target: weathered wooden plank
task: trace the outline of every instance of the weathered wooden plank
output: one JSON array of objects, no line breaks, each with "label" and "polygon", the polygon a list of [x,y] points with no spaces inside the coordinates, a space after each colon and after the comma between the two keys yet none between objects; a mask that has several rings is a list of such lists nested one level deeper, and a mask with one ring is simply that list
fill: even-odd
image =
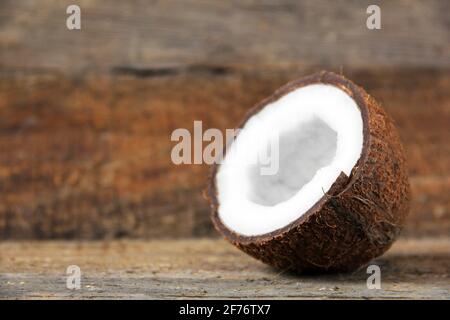
[{"label": "weathered wooden plank", "polygon": [[[135,241],[91,242],[0,242],[0,299],[92,299],[119,298],[134,299],[169,298],[173,299],[192,298],[196,299],[211,298],[336,299],[450,299],[450,238],[433,239],[429,238],[420,240],[401,239],[382,257],[371,262],[381,267],[381,289],[368,289],[366,284],[368,275],[365,268],[350,274],[324,275],[294,275],[274,270],[249,257],[222,240]],[[65,280],[67,267],[74,264],[81,268],[81,290],[67,290]]]},{"label": "weathered wooden plank", "polygon": [[[50,72],[0,72],[0,189],[3,197],[0,206],[0,238],[84,238],[91,239],[121,237],[183,237],[215,234],[208,219],[208,207],[201,194],[207,179],[208,169],[206,165],[173,165],[169,156],[174,143],[170,141],[170,133],[177,128],[192,129],[194,120],[202,120],[205,128],[234,128],[249,107],[290,79],[309,73],[312,69],[259,70],[245,71],[230,69],[218,70],[192,69],[176,75],[87,73],[76,77]],[[404,231],[404,235],[448,235],[450,231],[450,168],[449,122],[450,102],[450,72],[418,68],[406,70],[344,70],[345,74],[363,86],[381,102],[396,121],[408,155],[413,194],[410,218]]]},{"label": "weathered wooden plank", "polygon": [[[8,67],[38,69],[47,68],[70,71],[80,71],[88,69],[110,69],[115,67],[162,68],[183,68],[189,65],[246,65],[281,66],[328,65],[333,67],[408,66],[450,67],[450,36],[449,19],[450,3],[444,0],[410,1],[347,0],[329,1],[323,0],[241,1],[212,1],[190,0],[150,1],[143,0],[119,1],[80,0],[82,28],[79,32],[66,29],[66,7],[74,2],[57,0],[41,1],[24,0],[20,1],[0,1],[0,64]],[[375,31],[366,29],[366,9],[371,3],[380,5],[382,12],[382,29]]]}]

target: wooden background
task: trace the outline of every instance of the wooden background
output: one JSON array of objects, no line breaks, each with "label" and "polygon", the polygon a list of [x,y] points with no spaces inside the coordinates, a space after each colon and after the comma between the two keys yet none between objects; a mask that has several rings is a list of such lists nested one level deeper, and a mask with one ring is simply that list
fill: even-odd
[{"label": "wooden background", "polygon": [[[303,1],[295,0],[271,1],[203,1],[199,0],[159,1],[44,1],[0,1],[0,239],[55,239],[174,238],[216,235],[208,218],[208,206],[201,196],[209,169],[206,165],[176,166],[170,162],[171,132],[180,127],[192,129],[194,120],[203,120],[203,127],[234,128],[248,108],[289,80],[324,69],[340,72],[361,85],[379,101],[395,121],[407,151],[413,195],[411,213],[404,232],[404,237],[447,236],[450,232],[450,2],[445,0],[377,1]],[[81,8],[82,31],[68,31],[65,24],[67,4],[77,3]],[[382,30],[373,31],[366,29],[366,9],[369,4],[380,4],[382,11]]]}]

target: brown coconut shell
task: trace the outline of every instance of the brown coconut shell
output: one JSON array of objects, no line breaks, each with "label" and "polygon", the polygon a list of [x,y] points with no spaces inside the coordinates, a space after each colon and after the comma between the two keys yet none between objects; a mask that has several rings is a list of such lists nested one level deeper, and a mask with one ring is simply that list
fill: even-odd
[{"label": "brown coconut shell", "polygon": [[212,220],[216,229],[230,242],[251,256],[279,269],[300,272],[329,272],[351,271],[365,265],[374,258],[384,253],[391,245],[399,233],[409,210],[410,189],[409,185],[404,151],[393,123],[377,102],[361,88],[346,78],[331,72],[324,71],[291,82],[281,88],[250,110],[241,127],[245,124],[248,119],[267,105],[299,87],[317,83],[330,84],[343,90],[354,99],[360,109],[363,122],[363,145],[361,157],[348,176],[342,173],[324,196],[304,214],[295,221],[282,228],[267,234],[256,236],[246,236],[235,233],[224,225],[217,214],[219,207],[215,177],[220,165],[213,166],[209,188],[206,193],[212,209]]}]

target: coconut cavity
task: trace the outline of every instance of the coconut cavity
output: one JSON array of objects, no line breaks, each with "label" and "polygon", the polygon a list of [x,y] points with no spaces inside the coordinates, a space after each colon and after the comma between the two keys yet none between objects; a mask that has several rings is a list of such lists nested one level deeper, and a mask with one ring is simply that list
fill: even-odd
[{"label": "coconut cavity", "polygon": [[347,93],[335,86],[327,84],[311,84],[291,91],[267,105],[248,119],[230,148],[218,169],[215,182],[218,202],[218,215],[222,223],[235,233],[247,236],[262,235],[284,227],[299,218],[321,199],[342,172],[348,176],[360,157],[363,143],[363,124],[360,111],[356,103]]},{"label": "coconut cavity", "polygon": [[321,168],[329,165],[335,157],[337,145],[337,133],[319,118],[315,118],[307,123],[282,134],[279,140],[279,169],[274,175],[265,175],[261,174],[263,165],[259,162],[249,169],[249,178],[250,184],[249,199],[255,203],[266,206],[274,206],[291,198],[306,184],[311,181],[317,171]]}]

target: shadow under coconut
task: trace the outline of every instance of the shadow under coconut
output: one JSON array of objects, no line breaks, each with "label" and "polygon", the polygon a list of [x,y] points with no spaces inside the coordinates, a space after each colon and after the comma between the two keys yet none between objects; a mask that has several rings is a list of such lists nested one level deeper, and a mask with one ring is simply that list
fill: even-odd
[{"label": "shadow under coconut", "polygon": [[308,272],[298,273],[291,271],[282,271],[266,266],[266,271],[271,274],[270,280],[282,280],[280,279],[295,281],[303,280],[310,281],[341,282],[349,283],[365,281],[372,273],[367,271],[368,266],[373,265],[379,266],[383,281],[388,282],[414,281],[416,283],[429,283],[429,276],[434,278],[436,274],[440,274],[442,279],[447,282],[450,288],[450,251],[448,254],[444,253],[414,254],[389,254],[373,260],[366,265],[352,272],[336,272],[332,273],[320,272]]}]

